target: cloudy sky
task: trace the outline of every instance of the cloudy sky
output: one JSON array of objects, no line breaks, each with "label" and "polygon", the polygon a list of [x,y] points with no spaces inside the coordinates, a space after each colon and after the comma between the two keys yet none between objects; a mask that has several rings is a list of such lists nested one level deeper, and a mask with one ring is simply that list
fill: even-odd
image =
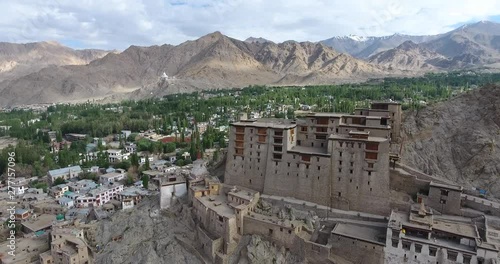
[{"label": "cloudy sky", "polygon": [[54,40],[75,48],[98,48],[122,50],[132,45],[178,44],[218,30],[224,34],[242,40],[250,36],[262,37],[275,41],[293,40],[304,41],[317,41],[335,36],[352,34],[364,36],[379,36],[397,33],[408,34],[435,34],[448,31],[463,24],[484,20],[500,21],[500,0],[418,0],[253,0],[82,0],[78,1],[48,0],[26,0],[20,1],[0,0],[0,7],[3,12],[0,18],[0,41],[25,43],[46,40]]}]

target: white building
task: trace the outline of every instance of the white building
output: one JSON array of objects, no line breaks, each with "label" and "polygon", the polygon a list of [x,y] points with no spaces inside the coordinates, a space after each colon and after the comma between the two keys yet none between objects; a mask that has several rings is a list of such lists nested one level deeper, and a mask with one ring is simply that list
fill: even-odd
[{"label": "white building", "polygon": [[49,189],[49,195],[57,199],[63,196],[65,192],[67,192],[69,191],[69,187],[65,184],[59,184],[61,185],[54,186]]},{"label": "white building", "polygon": [[137,152],[137,145],[134,143],[127,143],[125,147],[125,151],[129,153],[133,153]]},{"label": "white building", "polygon": [[99,177],[100,183],[105,184],[107,184],[119,181],[125,178],[125,174],[124,172],[120,172],[116,171],[118,172],[105,173],[107,174],[102,175]]},{"label": "white building", "polygon": [[122,202],[122,209],[128,209],[132,208],[136,205],[146,196],[150,194],[149,191],[144,189],[140,187],[134,187],[128,187],[118,194],[117,199],[118,200]]},{"label": "white building", "polygon": [[129,130],[122,130],[121,133],[122,138],[126,140],[131,134],[132,132]]},{"label": "white building", "polygon": [[179,197],[184,196],[187,192],[186,180],[182,177],[172,176],[171,177],[167,177],[161,180],[160,181],[160,208],[163,209],[169,208],[173,201]]},{"label": "white building", "polygon": [[[140,158],[139,156],[139,160],[140,164],[145,164],[146,160],[146,157],[145,156],[141,156]],[[154,158],[151,156],[149,156],[148,159],[150,163],[153,162]]]},{"label": "white building", "polygon": [[76,202],[77,206],[79,207],[100,206],[108,202],[113,199],[117,198],[118,194],[123,190],[123,185],[119,184],[117,185],[112,184],[108,185],[103,185],[89,191],[86,196],[77,197]]},{"label": "white building", "polygon": [[91,173],[98,173],[99,171],[99,167],[97,166],[92,166],[89,171]]},{"label": "white building", "polygon": [[25,193],[25,192],[28,188],[28,180],[25,179],[25,177],[19,177],[17,178],[16,178],[9,180],[9,187],[10,187],[9,191],[13,191],[15,195],[21,195]]},{"label": "white building", "polygon": [[128,160],[130,155],[130,153],[123,153],[122,150],[118,149],[111,149],[107,150],[107,151],[110,164],[111,163],[122,162],[120,161]]},{"label": "white building", "polygon": [[82,174],[82,170],[80,166],[71,166],[73,167],[69,167],[53,170],[48,171],[48,179],[51,184],[57,179],[60,178],[66,180],[77,177],[81,172]]},{"label": "white building", "polygon": [[69,209],[73,208],[74,206],[74,201],[71,199],[67,197],[62,197],[58,199],[59,204]]}]

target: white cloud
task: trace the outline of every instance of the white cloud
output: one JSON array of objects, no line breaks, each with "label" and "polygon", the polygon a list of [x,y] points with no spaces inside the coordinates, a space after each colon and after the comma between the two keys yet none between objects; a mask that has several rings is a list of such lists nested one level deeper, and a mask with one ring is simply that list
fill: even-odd
[{"label": "white cloud", "polygon": [[47,40],[57,40],[73,46],[123,49],[131,45],[176,44],[218,30],[229,36],[241,39],[251,36],[268,38],[274,41],[282,41],[292,39],[302,41],[308,40],[315,41],[338,35],[356,34],[361,35],[388,35],[396,33],[415,34],[436,34],[450,30],[457,24],[469,21],[482,20],[500,14],[500,0],[479,0],[475,1],[463,0],[447,1],[422,0],[418,1],[400,0],[361,0],[357,1],[323,0],[276,0],[272,1],[254,0],[123,0],[102,1],[92,0],[73,1],[51,0],[35,0],[15,1],[0,0],[0,8],[4,11],[0,17],[0,41],[25,42]]}]

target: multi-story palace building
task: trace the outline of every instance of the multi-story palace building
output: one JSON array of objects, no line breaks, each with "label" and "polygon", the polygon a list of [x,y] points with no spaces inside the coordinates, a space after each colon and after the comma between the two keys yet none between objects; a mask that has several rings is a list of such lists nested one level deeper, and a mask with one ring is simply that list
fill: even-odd
[{"label": "multi-story palace building", "polygon": [[400,136],[401,116],[401,104],[393,102],[372,103],[371,109],[356,109],[354,115],[334,113],[311,113],[297,120],[273,119],[241,120],[231,125],[225,177],[225,183],[249,188],[265,194],[295,198],[345,210],[352,210],[386,215],[390,214],[389,199],[389,153],[391,141],[397,143]]}]

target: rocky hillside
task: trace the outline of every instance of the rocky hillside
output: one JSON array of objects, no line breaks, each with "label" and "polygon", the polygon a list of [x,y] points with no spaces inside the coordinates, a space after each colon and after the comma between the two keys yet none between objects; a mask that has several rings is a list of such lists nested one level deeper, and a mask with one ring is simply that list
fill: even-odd
[{"label": "rocky hillside", "polygon": [[[188,241],[194,239],[194,227],[187,217],[188,215],[179,208],[175,212],[160,212],[158,196],[149,199],[147,198],[132,210],[118,212],[109,219],[101,221],[99,226],[97,239],[99,239],[98,244],[103,246],[102,251],[95,256],[96,263],[109,264],[133,264],[137,263],[150,264],[164,264],[168,263],[183,264],[192,264],[203,263],[202,259],[200,259],[187,248],[176,237]],[[121,236],[121,239],[114,241],[112,239]]]},{"label": "rocky hillside", "polygon": [[[278,44],[267,42],[246,42],[227,37],[218,31],[193,41],[188,41],[176,46],[167,45],[146,47],[132,46],[120,54],[109,54],[87,65],[50,67],[17,79],[0,82],[0,91],[3,95],[0,99],[0,106],[21,104],[44,103],[100,98],[108,96],[119,98],[140,98],[147,95],[162,95],[173,93],[215,88],[240,87],[255,84],[312,84],[365,80],[371,77],[379,77],[388,74],[379,68],[345,54],[341,54],[322,44],[289,42]],[[171,78],[161,78],[164,73]]]},{"label": "rocky hillside", "polygon": [[372,63],[382,65],[390,69],[398,69],[415,72],[437,70],[441,68],[446,68],[450,64],[446,57],[435,52],[429,50],[411,41],[407,41],[395,48],[375,54],[369,58],[369,62]]},{"label": "rocky hillside", "polygon": [[23,44],[0,42],[0,81],[7,79],[11,79],[20,77],[38,71],[43,68],[50,66],[71,65],[85,65],[96,59],[101,58],[106,55],[108,51],[94,49],[76,50],[66,47],[56,42],[39,42]]},{"label": "rocky hillside", "polygon": [[[98,244],[104,247],[95,257],[96,263],[107,264],[133,264],[137,263],[146,264],[184,264],[210,263],[208,257],[200,254],[194,247],[195,241],[195,227],[191,212],[191,208],[180,202],[168,210],[159,210],[159,195],[144,199],[134,210],[117,211],[110,219],[102,220],[99,224]],[[229,264],[294,264],[303,263],[299,257],[290,252],[285,251],[285,247],[278,247],[258,236],[244,235],[241,239],[235,251],[229,257]],[[121,236],[121,239],[113,239]]]},{"label": "rocky hillside", "polygon": [[500,86],[489,86],[468,92],[444,102],[429,106],[417,111],[405,113],[403,131],[404,129],[405,138],[402,158],[404,162],[427,173],[440,176],[466,186],[479,188],[487,190],[500,199]]}]

